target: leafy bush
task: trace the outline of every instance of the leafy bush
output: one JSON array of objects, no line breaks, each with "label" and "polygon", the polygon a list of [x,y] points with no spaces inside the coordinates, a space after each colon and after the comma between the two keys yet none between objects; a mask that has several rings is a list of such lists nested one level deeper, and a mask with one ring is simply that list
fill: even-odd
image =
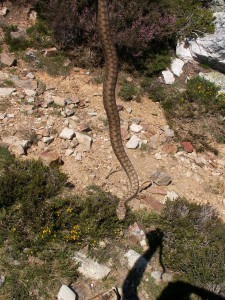
[{"label": "leafy bush", "polygon": [[66,180],[66,176],[59,171],[58,168],[51,168],[44,166],[41,162],[37,161],[25,161],[23,162],[15,159],[10,156],[11,155],[7,156],[5,150],[1,149],[1,154],[3,154],[3,160],[0,178],[0,208],[7,207],[13,204],[18,201],[24,203],[24,207],[28,210],[34,211],[37,204],[45,199],[53,196],[57,194],[62,186],[64,185]]},{"label": "leafy bush", "polygon": [[145,76],[152,76],[159,73],[169,67],[171,63],[171,58],[170,56],[165,54],[166,55],[160,54],[156,54],[155,56],[147,58],[145,62],[144,69],[145,67]]},{"label": "leafy bush", "polygon": [[30,46],[30,42],[25,38],[12,38],[10,33],[12,32],[16,32],[17,30],[17,26],[11,25],[9,26],[3,25],[1,26],[4,32],[4,42],[9,46],[9,50],[12,52],[22,51],[29,47]]},{"label": "leafy bush", "polygon": [[213,208],[207,205],[200,205],[188,202],[184,199],[179,199],[173,202],[168,200],[162,213],[160,219],[161,228],[164,232],[164,262],[168,268],[176,272],[182,272],[190,282],[201,287],[204,287],[225,296],[225,235],[224,237],[225,224],[219,219],[217,214]]},{"label": "leafy bush", "polygon": [[125,80],[124,80],[121,85],[120,91],[119,91],[118,95],[125,101],[129,101],[133,99],[134,97],[135,96],[136,96],[138,91],[134,84],[130,82],[128,82]]}]

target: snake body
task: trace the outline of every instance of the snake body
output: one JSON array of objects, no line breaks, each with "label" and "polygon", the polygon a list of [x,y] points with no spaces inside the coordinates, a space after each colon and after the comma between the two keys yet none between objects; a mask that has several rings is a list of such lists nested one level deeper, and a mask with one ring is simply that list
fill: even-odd
[{"label": "snake body", "polygon": [[98,26],[98,31],[102,48],[104,53],[106,69],[105,70],[105,78],[103,86],[103,102],[105,110],[107,115],[109,126],[109,132],[112,148],[122,167],[126,173],[129,179],[131,187],[127,194],[124,198],[120,200],[117,209],[117,215],[120,220],[124,219],[126,212],[126,208],[125,204],[137,195],[139,188],[139,183],[137,174],[130,160],[125,151],[122,140],[121,133],[120,123],[120,119],[116,103],[115,92],[118,74],[118,60],[115,47],[112,41],[110,30],[109,16],[108,9],[108,5],[107,0],[98,0],[98,16],[97,20]]}]

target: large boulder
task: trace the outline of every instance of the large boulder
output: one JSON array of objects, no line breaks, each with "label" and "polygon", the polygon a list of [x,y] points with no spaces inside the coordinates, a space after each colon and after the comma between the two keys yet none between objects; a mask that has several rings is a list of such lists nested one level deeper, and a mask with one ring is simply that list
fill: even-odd
[{"label": "large boulder", "polygon": [[[176,53],[178,57],[184,60],[191,60],[190,54],[196,60],[202,63],[207,63],[213,68],[225,73],[225,15],[225,11],[223,11],[214,13],[215,19],[215,32],[212,34],[208,34],[201,38],[191,39],[193,40],[186,41],[186,45],[184,46],[185,43],[180,43],[178,44]],[[188,47],[186,46],[188,42]]]}]

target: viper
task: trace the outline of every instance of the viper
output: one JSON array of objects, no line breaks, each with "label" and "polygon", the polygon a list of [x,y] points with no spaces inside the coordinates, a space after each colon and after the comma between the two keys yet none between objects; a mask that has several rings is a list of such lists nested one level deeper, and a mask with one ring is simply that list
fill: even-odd
[{"label": "viper", "polygon": [[108,4],[107,0],[98,0],[98,14],[97,18],[98,32],[105,59],[105,77],[103,85],[103,100],[104,108],[106,112],[108,120],[111,145],[114,152],[122,167],[126,173],[129,179],[130,183],[130,189],[127,194],[124,198],[120,200],[117,209],[117,215],[120,220],[124,219],[126,214],[126,203],[137,195],[139,188],[139,182],[137,174],[128,156],[125,151],[122,140],[121,133],[120,122],[120,118],[116,103],[115,93],[118,75],[118,60],[115,46],[112,40],[110,25],[108,8]]}]

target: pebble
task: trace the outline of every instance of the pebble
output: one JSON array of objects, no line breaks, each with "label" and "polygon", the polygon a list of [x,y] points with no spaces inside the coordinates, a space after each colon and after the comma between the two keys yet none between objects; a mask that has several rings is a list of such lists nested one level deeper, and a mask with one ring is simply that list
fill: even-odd
[{"label": "pebble", "polygon": [[76,295],[68,286],[64,285],[62,285],[60,289],[57,298],[58,296],[58,300],[75,300],[77,299]]},{"label": "pebble", "polygon": [[43,137],[42,140],[45,144],[50,144],[54,141],[54,137],[50,136],[51,137]]},{"label": "pebble", "polygon": [[65,156],[69,156],[73,154],[74,152],[75,151],[71,149],[67,149],[65,153]]},{"label": "pebble", "polygon": [[65,127],[61,132],[59,135],[59,137],[66,140],[70,140],[75,136],[75,132],[74,130],[67,127]]},{"label": "pebble", "polygon": [[182,142],[180,143],[182,147],[183,147],[186,152],[190,153],[194,151],[194,148],[191,142]]},{"label": "pebble", "polygon": [[174,137],[175,133],[174,135],[174,130],[170,129],[166,129],[166,131],[164,133],[166,137]]},{"label": "pebble", "polygon": [[35,79],[35,75],[30,72],[28,73],[27,73],[26,77],[30,79]]},{"label": "pebble", "polygon": [[36,95],[38,93],[34,90],[29,89],[25,89],[24,91],[27,96],[31,97]]},{"label": "pebble", "polygon": [[9,96],[14,92],[17,90],[14,88],[0,88],[0,96],[4,97]]},{"label": "pebble", "polygon": [[129,108],[126,108],[126,111],[130,114],[132,112],[132,108],[131,107],[127,107]]},{"label": "pebble", "polygon": [[66,116],[69,117],[74,115],[74,111],[69,109],[66,109],[65,112]]},{"label": "pebble", "polygon": [[78,147],[77,145],[77,150],[81,152],[89,151],[91,148],[92,142],[92,138],[90,136],[76,132],[76,138],[79,143]]},{"label": "pebble", "polygon": [[141,125],[138,125],[134,123],[133,122],[130,126],[130,130],[133,132],[137,133],[141,132],[143,128],[142,127]]},{"label": "pebble", "polygon": [[97,116],[97,112],[89,112],[88,115],[93,116]]},{"label": "pebble", "polygon": [[157,153],[154,155],[155,159],[160,160],[164,159],[163,158],[161,154],[162,153]]},{"label": "pebble", "polygon": [[149,176],[152,181],[156,184],[160,186],[166,186],[170,184],[172,180],[171,176],[168,174],[159,170],[157,170],[154,172]]},{"label": "pebble", "polygon": [[84,277],[89,278],[93,280],[101,280],[106,277],[108,276],[108,275],[111,271],[111,269],[106,266],[102,264],[100,264],[95,261],[94,260],[87,257],[82,253],[80,252],[75,252],[75,254],[73,258],[79,265],[78,270]]},{"label": "pebble", "polygon": [[5,276],[4,275],[0,275],[0,287],[4,284],[5,280]]},{"label": "pebble", "polygon": [[141,141],[142,140],[135,135],[134,134],[126,144],[126,148],[131,149],[136,149],[139,145]]}]

